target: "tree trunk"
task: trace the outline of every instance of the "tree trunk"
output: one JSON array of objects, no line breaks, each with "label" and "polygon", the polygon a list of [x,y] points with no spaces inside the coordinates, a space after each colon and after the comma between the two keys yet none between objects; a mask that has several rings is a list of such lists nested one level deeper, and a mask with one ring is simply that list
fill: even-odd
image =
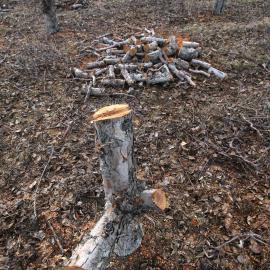
[{"label": "tree trunk", "polygon": [[226,0],[215,0],[215,2],[213,12],[216,15],[221,15],[223,13],[225,6]]},{"label": "tree trunk", "polygon": [[55,33],[59,31],[59,27],[57,18],[56,13],[55,0],[42,0],[42,11],[45,17],[45,22],[47,30],[48,33],[51,34]]},{"label": "tree trunk", "polygon": [[146,189],[143,185],[138,183],[135,177],[134,172],[133,143],[133,132],[131,111],[127,104],[117,104],[102,108],[94,114],[93,119],[95,124],[98,146],[101,152],[100,159],[100,170],[102,175],[106,201],[104,214],[95,226],[90,233],[86,234],[82,241],[74,251],[67,265],[81,267],[86,270],[97,270],[105,268],[112,254],[120,256],[126,256],[130,254],[140,246],[143,235],[142,227],[138,220],[138,216],[148,210],[155,209],[164,209],[168,206],[164,191],[157,189]]}]

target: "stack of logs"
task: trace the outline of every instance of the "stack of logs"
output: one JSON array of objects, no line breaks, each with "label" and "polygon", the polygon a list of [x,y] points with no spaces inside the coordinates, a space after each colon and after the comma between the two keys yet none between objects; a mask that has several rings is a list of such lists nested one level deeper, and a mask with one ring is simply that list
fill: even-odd
[{"label": "stack of logs", "polygon": [[88,95],[103,95],[105,92],[105,87],[122,88],[127,86],[132,87],[136,84],[140,86],[146,85],[167,84],[177,79],[187,83],[194,87],[196,85],[192,78],[192,74],[200,74],[209,78],[211,73],[223,80],[227,75],[223,72],[213,67],[209,63],[196,59],[201,56],[202,50],[199,43],[188,41],[183,41],[181,37],[171,36],[168,38],[157,37],[154,32],[146,34],[141,34],[133,35],[129,38],[124,40],[113,38],[112,35],[104,35],[98,38],[98,44],[97,48],[90,47],[91,52],[97,57],[97,60],[86,64],[84,70],[76,68],[73,69],[73,75],[77,78],[89,79],[91,83],[84,85],[83,90]]}]

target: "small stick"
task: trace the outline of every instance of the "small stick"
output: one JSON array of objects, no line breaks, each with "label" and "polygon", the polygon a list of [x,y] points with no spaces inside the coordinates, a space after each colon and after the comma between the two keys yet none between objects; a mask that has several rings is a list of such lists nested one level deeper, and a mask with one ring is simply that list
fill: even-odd
[{"label": "small stick", "polygon": [[206,77],[210,77],[210,74],[204,71],[200,70],[189,69],[189,71],[196,74],[200,74],[206,76]]},{"label": "small stick", "polygon": [[37,219],[37,215],[36,206],[37,195],[39,188],[41,182],[43,178],[48,166],[49,166],[51,160],[54,153],[54,149],[52,147],[51,153],[49,157],[48,161],[45,166],[39,179],[37,183],[37,186],[33,196],[33,201],[34,215],[35,219]]},{"label": "small stick", "polygon": [[51,231],[52,231],[53,235],[54,238],[60,250],[62,255],[65,253],[65,252],[62,246],[58,237],[57,236],[53,227],[49,221],[49,220],[46,219],[46,222]]},{"label": "small stick", "polygon": [[89,98],[91,93],[92,83],[90,82],[87,88],[87,91],[84,101],[85,104]]},{"label": "small stick", "polygon": [[241,115],[241,116],[243,119],[245,121],[249,124],[251,129],[255,130],[259,136],[259,137],[263,138],[263,136],[259,130],[255,127],[254,128],[254,124],[250,121],[242,114]]}]

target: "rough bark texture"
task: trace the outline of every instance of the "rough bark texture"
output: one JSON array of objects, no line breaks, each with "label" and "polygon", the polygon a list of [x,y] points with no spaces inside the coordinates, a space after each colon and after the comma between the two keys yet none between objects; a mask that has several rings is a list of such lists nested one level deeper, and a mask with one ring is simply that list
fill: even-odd
[{"label": "rough bark texture", "polygon": [[216,15],[221,15],[223,13],[225,6],[226,0],[216,0],[214,6],[213,13]]},{"label": "rough bark texture", "polygon": [[140,246],[143,236],[143,231],[141,226],[137,219],[139,215],[150,209],[164,209],[168,206],[164,191],[155,189],[147,190],[137,182],[134,175],[133,140],[132,115],[130,110],[127,104],[118,104],[105,107],[94,114],[93,120],[95,124],[97,140],[101,150],[100,159],[100,169],[102,176],[106,202],[105,207],[105,212],[92,231],[85,236],[82,241],[74,251],[67,265],[81,267],[87,270],[96,270],[105,268],[110,257],[113,253],[119,256],[126,256],[130,254]]},{"label": "rough bark texture", "polygon": [[45,22],[47,30],[48,33],[51,34],[55,33],[59,31],[59,26],[56,14],[55,0],[42,0],[42,11],[45,17]]}]

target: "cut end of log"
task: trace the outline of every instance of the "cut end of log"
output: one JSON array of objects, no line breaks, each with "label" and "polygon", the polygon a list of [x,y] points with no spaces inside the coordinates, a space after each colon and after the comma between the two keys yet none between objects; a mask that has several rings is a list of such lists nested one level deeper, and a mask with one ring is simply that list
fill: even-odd
[{"label": "cut end of log", "polygon": [[166,209],[167,207],[168,209],[169,204],[167,200],[166,195],[164,191],[160,189],[156,189],[152,195],[152,199],[156,206],[162,210]]},{"label": "cut end of log", "polygon": [[131,111],[128,104],[114,104],[116,105],[112,105],[104,107],[100,109],[93,115],[92,120],[94,122],[111,119],[122,117],[129,114]]}]

